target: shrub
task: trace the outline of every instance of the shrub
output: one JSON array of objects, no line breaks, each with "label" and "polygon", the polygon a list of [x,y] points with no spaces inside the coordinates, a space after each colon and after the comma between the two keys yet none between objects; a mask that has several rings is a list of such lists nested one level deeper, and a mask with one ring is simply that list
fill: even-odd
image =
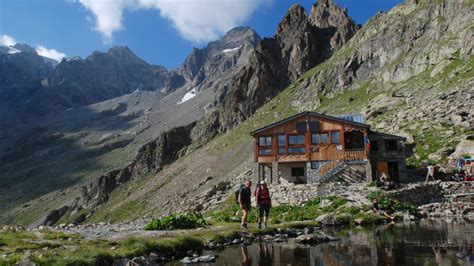
[{"label": "shrub", "polygon": [[166,216],[160,219],[156,219],[151,221],[145,226],[144,230],[165,230],[186,229],[193,229],[209,225],[203,217],[202,214],[197,212],[192,213],[179,213]]},{"label": "shrub", "polygon": [[413,214],[417,212],[415,207],[405,203],[401,202],[398,200],[394,199],[389,196],[378,191],[373,191],[375,192],[371,192],[367,195],[367,199],[371,201],[376,200],[379,207],[379,208],[383,209],[388,212],[391,213],[398,211],[408,211]]}]

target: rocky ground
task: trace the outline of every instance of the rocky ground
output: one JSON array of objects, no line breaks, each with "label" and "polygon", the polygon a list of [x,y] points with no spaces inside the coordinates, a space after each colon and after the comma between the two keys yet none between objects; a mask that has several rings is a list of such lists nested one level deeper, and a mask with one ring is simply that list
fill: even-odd
[{"label": "rocky ground", "polygon": [[[403,202],[416,206],[424,217],[453,218],[474,218],[474,207],[471,202],[474,197],[474,182],[447,182],[437,181],[435,182],[421,182],[404,184],[401,188],[384,192],[392,197]],[[359,184],[351,184],[335,182],[325,185],[324,189],[309,185],[275,186],[270,186],[274,206],[285,204],[294,205],[300,205],[318,195],[336,195],[348,200],[346,207],[362,206],[371,204],[366,195],[372,192],[383,191],[376,187]],[[154,231],[145,231],[144,227],[152,218],[134,220],[129,222],[111,223],[102,222],[90,224],[60,224],[56,226],[39,226],[39,230],[46,229],[58,230],[67,233],[79,234],[88,239],[104,239],[115,240],[135,236],[158,236],[166,233]],[[237,184],[232,185],[230,182],[220,183],[205,191],[196,198],[198,202],[204,202],[205,209],[199,208],[201,210],[217,209],[227,199],[233,196],[233,189]],[[323,200],[320,204],[324,207],[331,203]],[[184,208],[180,210],[188,212],[189,208]],[[457,198],[456,195],[466,195]]]}]

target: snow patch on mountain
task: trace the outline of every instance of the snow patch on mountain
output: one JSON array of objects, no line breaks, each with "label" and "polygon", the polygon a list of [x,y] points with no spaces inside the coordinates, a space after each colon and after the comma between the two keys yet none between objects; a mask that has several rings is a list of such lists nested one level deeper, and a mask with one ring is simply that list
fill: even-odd
[{"label": "snow patch on mountain", "polygon": [[182,99],[177,103],[178,105],[190,100],[191,99],[197,95],[196,91],[197,90],[193,89],[191,91],[186,93]]},{"label": "snow patch on mountain", "polygon": [[241,46],[238,46],[238,47],[227,49],[222,50],[223,53],[228,53],[235,52],[241,48]]}]

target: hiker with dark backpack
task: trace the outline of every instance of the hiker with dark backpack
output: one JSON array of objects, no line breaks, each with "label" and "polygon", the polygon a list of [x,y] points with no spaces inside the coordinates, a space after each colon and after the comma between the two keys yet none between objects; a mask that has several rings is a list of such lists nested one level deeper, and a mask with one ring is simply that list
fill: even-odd
[{"label": "hiker with dark backpack", "polygon": [[260,185],[255,192],[256,202],[259,214],[258,228],[261,229],[262,227],[262,221],[265,229],[267,226],[267,221],[271,206],[271,199],[269,190],[265,181],[261,181]]},{"label": "hiker with dark backpack", "polygon": [[241,187],[239,191],[238,198],[238,202],[242,210],[243,216],[242,214],[241,228],[244,229],[248,229],[247,222],[248,213],[250,212],[251,206],[251,187],[252,183],[249,179],[245,182],[245,186]]}]

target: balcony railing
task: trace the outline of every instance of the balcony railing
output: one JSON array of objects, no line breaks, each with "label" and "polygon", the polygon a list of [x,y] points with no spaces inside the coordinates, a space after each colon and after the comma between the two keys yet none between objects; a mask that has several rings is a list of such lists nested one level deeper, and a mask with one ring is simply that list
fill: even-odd
[{"label": "balcony railing", "polygon": [[344,160],[362,160],[367,159],[367,154],[365,150],[346,150],[339,154],[339,158],[337,159]]}]

